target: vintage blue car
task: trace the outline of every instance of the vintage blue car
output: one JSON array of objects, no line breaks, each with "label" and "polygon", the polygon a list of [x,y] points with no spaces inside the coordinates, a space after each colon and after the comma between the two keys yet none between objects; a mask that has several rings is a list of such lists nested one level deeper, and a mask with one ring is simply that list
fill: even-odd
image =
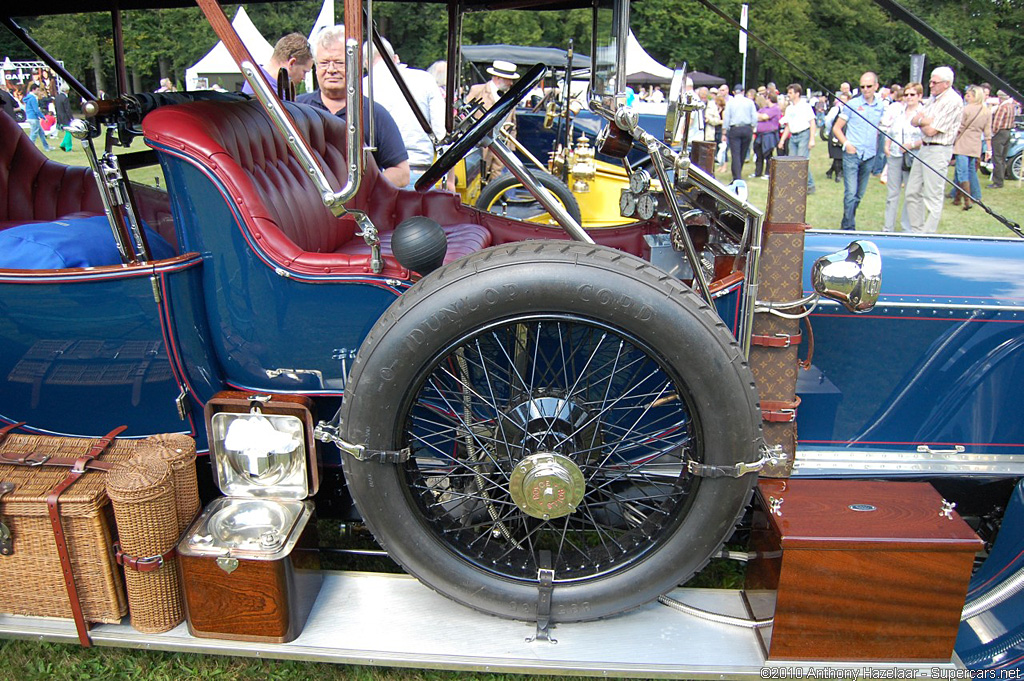
[{"label": "vintage blue car", "polygon": [[[1024,376],[1024,246],[1020,239],[872,233],[867,241],[802,225],[806,165],[792,158],[776,162],[768,211],[756,208],[642,128],[619,92],[629,2],[596,2],[591,108],[605,121],[597,147],[619,159],[637,147],[649,154],[661,196],[646,171],[633,172],[622,202],[638,215],[637,222],[589,234],[546,195],[512,154],[488,135],[544,73],[537,64],[481,119],[462,124],[414,191],[391,186],[362,145],[362,116],[346,122],[321,110],[278,100],[213,2],[200,1],[256,92],[256,98],[210,93],[122,96],[89,104],[90,120],[72,131],[93,154],[93,169],[68,167],[43,157],[12,120],[0,115],[0,241],[0,421],[32,433],[98,437],[125,423],[127,437],[184,432],[209,449],[202,408],[220,391],[310,396],[321,415],[317,435],[333,473],[317,500],[351,518],[358,513],[392,557],[411,574],[459,603],[502,617],[566,622],[606,618],[653,601],[700,570],[720,550],[746,511],[758,474],[775,477],[911,479],[931,481],[987,542],[987,556],[974,575],[956,653],[972,669],[1024,669],[1024,613],[1018,593],[1024,576],[1024,422],[1016,413]],[[559,221],[560,228],[520,222],[462,205],[456,196],[430,187],[481,142],[493,150]],[[350,111],[359,109],[358,47],[364,39],[359,2],[346,11]],[[162,169],[166,191],[130,185],[123,170],[154,158]],[[112,147],[140,134],[150,149],[141,159],[113,156]],[[13,17],[37,8],[11,1],[2,12],[5,25],[23,36]],[[102,8],[104,2],[50,3],[52,12]],[[101,123],[109,126],[105,150],[91,151]],[[451,3],[454,23],[476,3]],[[89,100],[89,88],[63,74]],[[122,9],[160,4],[131,0]]]}]

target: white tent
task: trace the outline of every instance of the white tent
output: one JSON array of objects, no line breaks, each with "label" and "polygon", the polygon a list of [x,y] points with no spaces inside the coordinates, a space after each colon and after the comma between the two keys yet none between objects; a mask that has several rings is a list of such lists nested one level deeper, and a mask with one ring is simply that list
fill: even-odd
[{"label": "white tent", "polygon": [[630,30],[628,37],[626,51],[626,83],[666,83],[672,80],[673,70],[661,64],[649,55],[640,44]]},{"label": "white tent", "polygon": [[[186,90],[208,89],[216,84],[230,91],[240,90],[245,80],[225,45],[219,41],[216,46],[200,60],[186,71]],[[261,34],[249,18],[244,8],[240,6],[232,22],[234,29],[258,65],[263,65],[269,62],[274,48]]]},{"label": "white tent", "polygon": [[[318,35],[323,29],[331,27],[335,25],[335,13],[334,0],[325,0],[321,10],[309,34],[308,39],[311,46],[315,45],[315,40]],[[313,89],[313,73],[306,74],[305,81],[306,92],[311,92]]]}]

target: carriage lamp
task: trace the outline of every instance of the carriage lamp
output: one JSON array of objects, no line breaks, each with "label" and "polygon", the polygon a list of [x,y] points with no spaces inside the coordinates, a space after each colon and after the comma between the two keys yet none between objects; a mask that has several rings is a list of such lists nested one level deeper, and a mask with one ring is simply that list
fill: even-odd
[{"label": "carriage lamp", "polygon": [[812,266],[811,275],[813,291],[800,300],[779,302],[756,301],[755,312],[766,312],[785,318],[800,318],[812,312],[821,296],[838,302],[851,312],[860,313],[872,310],[880,293],[882,260],[877,247],[872,241],[854,240],[845,249],[818,258]]}]

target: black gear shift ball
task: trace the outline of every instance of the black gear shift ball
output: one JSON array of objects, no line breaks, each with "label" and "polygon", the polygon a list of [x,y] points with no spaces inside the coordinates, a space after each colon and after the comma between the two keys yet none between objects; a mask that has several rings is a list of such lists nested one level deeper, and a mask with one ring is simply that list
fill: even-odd
[{"label": "black gear shift ball", "polygon": [[445,233],[439,223],[429,218],[421,216],[413,216],[404,220],[396,226],[391,243],[393,254],[402,266],[422,275],[428,274],[442,265],[447,251],[447,239]]}]

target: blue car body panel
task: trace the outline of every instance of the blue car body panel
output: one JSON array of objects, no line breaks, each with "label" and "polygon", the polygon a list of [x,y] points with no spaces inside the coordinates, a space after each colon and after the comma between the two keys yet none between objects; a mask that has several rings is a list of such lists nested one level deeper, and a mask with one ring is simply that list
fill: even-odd
[{"label": "blue car body panel", "polygon": [[[913,450],[921,444],[943,449],[962,444],[969,454],[1024,454],[1024,421],[1016,414],[1024,378],[1024,244],[1017,240],[875,234],[869,237],[878,245],[884,260],[882,295],[871,314],[855,315],[830,302],[823,303],[809,316],[815,339],[813,363],[816,370],[804,376],[798,389],[803,400],[797,417],[801,447],[822,448]],[[810,266],[817,257],[844,248],[852,237],[842,232],[809,232],[807,238],[804,281],[810,281]]]}]

